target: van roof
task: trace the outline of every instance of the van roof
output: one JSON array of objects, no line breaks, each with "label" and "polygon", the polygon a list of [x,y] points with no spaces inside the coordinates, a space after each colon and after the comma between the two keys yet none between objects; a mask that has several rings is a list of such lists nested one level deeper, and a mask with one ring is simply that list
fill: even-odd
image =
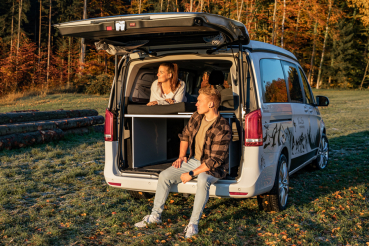
[{"label": "van roof", "polygon": [[247,45],[243,45],[243,47],[244,47],[251,51],[265,51],[281,53],[293,58],[293,59],[297,60],[296,56],[293,53],[282,48],[274,45],[262,42],[251,40],[249,44]]}]

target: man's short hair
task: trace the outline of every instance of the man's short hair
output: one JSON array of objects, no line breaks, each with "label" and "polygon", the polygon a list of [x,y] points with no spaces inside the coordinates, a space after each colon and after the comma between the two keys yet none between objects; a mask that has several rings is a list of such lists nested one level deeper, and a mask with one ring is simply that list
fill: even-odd
[{"label": "man's short hair", "polygon": [[214,106],[217,110],[219,108],[221,100],[221,96],[220,92],[216,89],[209,86],[210,87],[205,87],[200,89],[199,92],[199,94],[203,94],[209,96],[210,100],[214,102]]}]

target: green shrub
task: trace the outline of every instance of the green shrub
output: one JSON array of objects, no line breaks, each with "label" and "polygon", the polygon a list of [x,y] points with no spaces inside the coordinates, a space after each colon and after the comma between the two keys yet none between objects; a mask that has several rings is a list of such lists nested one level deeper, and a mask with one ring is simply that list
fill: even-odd
[{"label": "green shrub", "polygon": [[90,79],[91,82],[86,85],[86,93],[91,94],[97,94],[102,95],[110,93],[111,88],[113,80],[113,76],[105,74],[102,74]]}]

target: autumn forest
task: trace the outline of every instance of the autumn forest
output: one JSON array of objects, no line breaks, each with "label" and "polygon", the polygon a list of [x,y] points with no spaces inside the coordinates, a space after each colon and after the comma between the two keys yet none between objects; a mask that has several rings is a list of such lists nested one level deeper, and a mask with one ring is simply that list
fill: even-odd
[{"label": "autumn forest", "polygon": [[114,57],[101,51],[97,52],[94,46],[85,44],[79,38],[63,37],[53,25],[58,23],[89,18],[117,15],[162,12],[206,12],[220,15],[243,22],[250,33],[251,39],[277,45],[294,53],[304,69],[310,84],[316,88],[348,88],[363,89],[369,87],[369,1],[364,0],[200,0],[58,0],[0,0],[0,95],[33,89],[45,89],[65,87],[74,88],[97,79],[110,78],[114,71]]}]

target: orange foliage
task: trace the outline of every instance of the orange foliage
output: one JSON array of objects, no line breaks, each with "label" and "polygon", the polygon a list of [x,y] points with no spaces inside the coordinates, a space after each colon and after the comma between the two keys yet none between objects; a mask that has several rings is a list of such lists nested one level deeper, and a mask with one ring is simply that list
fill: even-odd
[{"label": "orange foliage", "polygon": [[267,82],[265,86],[265,96],[266,102],[288,102],[287,89],[286,84],[284,79],[280,78],[278,80],[274,80],[271,82]]}]

